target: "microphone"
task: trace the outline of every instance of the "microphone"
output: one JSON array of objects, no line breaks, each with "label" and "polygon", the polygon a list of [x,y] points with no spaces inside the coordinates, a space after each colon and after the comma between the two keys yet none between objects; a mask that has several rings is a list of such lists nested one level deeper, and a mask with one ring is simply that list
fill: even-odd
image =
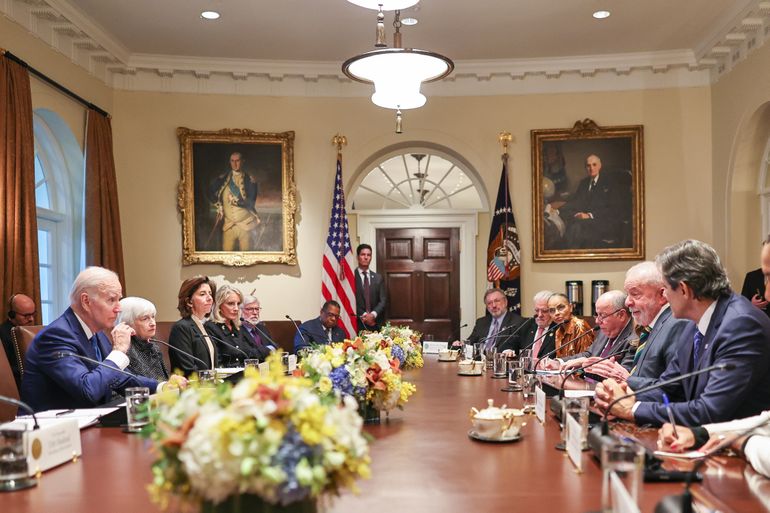
[{"label": "microphone", "polygon": [[295,327],[296,330],[299,334],[305,346],[310,346],[310,345],[305,338],[298,324],[292,319],[290,315],[286,314],[285,317],[286,319],[290,320]]},{"label": "microphone", "polygon": [[733,370],[736,366],[731,363],[720,363],[705,368],[680,375],[670,379],[653,384],[617,398],[610,403],[606,409],[602,418],[602,434],[605,435],[609,434],[608,416],[613,406],[620,401],[638,394],[653,390],[702,374],[711,372],[715,370]]},{"label": "microphone", "polygon": [[93,363],[99,366],[102,366],[114,371],[124,374],[138,380],[138,376],[130,372],[123,370],[118,367],[113,367],[108,365],[103,362],[85,356],[70,352],[62,351],[56,353],[56,357],[60,359],[67,357],[73,357]]},{"label": "microphone", "polygon": [[264,337],[269,341],[274,348],[278,349],[280,346],[270,337],[262,330],[259,328],[257,324],[252,324],[253,327]]},{"label": "microphone", "polygon": [[[564,325],[567,321],[562,321],[562,322],[555,324],[550,327],[539,337],[535,339],[531,342],[522,348],[521,350],[525,350],[530,348],[537,342],[541,340],[560,327]],[[535,318],[530,318],[533,319]]]},{"label": "microphone", "polygon": [[0,395],[0,402],[5,402],[16,406],[28,412],[32,417],[34,425],[33,430],[39,429],[39,425],[33,409],[26,403],[22,401],[12,398],[6,396]]},{"label": "microphone", "polygon": [[569,370],[565,372],[565,376],[560,385],[559,395],[563,397],[564,385],[567,379],[574,374],[584,370],[597,364],[619,355],[620,354],[624,354],[628,352],[631,346],[626,345],[626,347],[612,353],[594,362]]},{"label": "microphone", "polygon": [[151,338],[150,341],[159,343],[182,354],[191,358],[204,365],[207,369],[209,365],[199,358],[177,347],[173,346],[166,342],[158,339]]},{"label": "microphone", "polygon": [[731,445],[737,440],[742,437],[749,434],[770,421],[768,417],[764,415],[760,415],[760,421],[755,423],[748,428],[740,431],[732,436],[727,437],[718,445],[697,462],[691,471],[686,474],[684,492],[680,495],[666,495],[656,506],[655,513],[693,513],[693,498],[690,490],[692,483],[698,476],[698,472],[709,459],[713,456]]},{"label": "microphone", "polygon": [[590,333],[597,332],[600,328],[598,325],[578,335],[569,341],[561,345],[548,353],[539,359],[535,367],[535,372],[540,362],[557,353],[560,349],[570,345]]},{"label": "microphone", "polygon": [[[247,359],[250,358],[250,355],[236,346],[231,344],[224,340],[211,334],[207,330],[207,335],[214,340],[239,352]],[[197,332],[194,333],[203,339],[203,335]]]}]

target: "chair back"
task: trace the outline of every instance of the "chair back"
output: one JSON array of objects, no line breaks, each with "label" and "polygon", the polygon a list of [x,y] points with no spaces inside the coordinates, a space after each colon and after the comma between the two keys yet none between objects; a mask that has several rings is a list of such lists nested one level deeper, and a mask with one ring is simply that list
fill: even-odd
[{"label": "chair back", "polygon": [[16,352],[16,357],[18,360],[19,368],[23,376],[23,363],[27,351],[35,337],[45,326],[43,325],[33,325],[29,326],[14,326],[11,331],[13,345]]},{"label": "chair back", "polygon": [[[158,321],[156,324],[156,333],[154,338],[164,342],[168,342],[171,329],[175,322],[176,321]],[[156,344],[162,352],[163,358],[167,369],[171,370],[169,351],[174,351],[163,344]]]},{"label": "chair back", "polygon": [[[18,400],[20,397],[19,392],[5,351],[0,350],[0,394],[7,397]],[[16,416],[17,412],[17,406],[0,402],[0,422],[5,422],[13,420]]]},{"label": "chair back", "polygon": [[300,321],[281,320],[267,320],[263,322],[266,326],[275,342],[286,352],[293,353],[294,347],[293,341],[299,325]]}]

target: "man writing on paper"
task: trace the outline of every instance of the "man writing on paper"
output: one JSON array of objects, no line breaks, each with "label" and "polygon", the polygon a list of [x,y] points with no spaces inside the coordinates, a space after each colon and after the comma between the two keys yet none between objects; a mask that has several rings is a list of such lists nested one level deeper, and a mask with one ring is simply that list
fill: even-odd
[{"label": "man writing on paper", "polygon": [[[614,405],[611,414],[641,424],[661,425],[668,420],[667,410],[662,401],[662,394],[666,393],[672,399],[671,410],[677,423],[687,426],[730,420],[755,415],[770,407],[770,320],[746,299],[732,292],[724,269],[714,249],[700,241],[686,240],[665,249],[657,256],[656,262],[665,280],[665,294],[675,317],[692,320],[682,333],[683,344],[677,356],[656,382],[660,382],[719,364],[734,365],[734,371],[715,371],[698,375],[636,396]],[[616,398],[634,390],[609,378],[596,387],[597,406],[604,409]]]}]

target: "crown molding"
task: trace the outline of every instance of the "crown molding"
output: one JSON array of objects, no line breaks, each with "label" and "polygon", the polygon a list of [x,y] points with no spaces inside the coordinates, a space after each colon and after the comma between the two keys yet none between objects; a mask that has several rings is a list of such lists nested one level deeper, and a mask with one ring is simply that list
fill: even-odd
[{"label": "crown molding", "polygon": [[[208,58],[132,53],[100,26],[66,0],[0,0],[0,12],[26,29],[109,86],[123,90],[246,95],[358,97],[371,94],[371,87],[352,82],[343,75],[338,62],[248,60],[227,58]],[[441,82],[424,85],[425,91],[442,96],[521,94],[558,92],[623,90],[649,88],[704,86],[717,80],[752,50],[761,46],[770,35],[770,1],[752,0],[743,6],[736,7],[729,23],[708,36],[697,48],[660,52],[617,54],[535,59],[458,61],[453,75]]]}]

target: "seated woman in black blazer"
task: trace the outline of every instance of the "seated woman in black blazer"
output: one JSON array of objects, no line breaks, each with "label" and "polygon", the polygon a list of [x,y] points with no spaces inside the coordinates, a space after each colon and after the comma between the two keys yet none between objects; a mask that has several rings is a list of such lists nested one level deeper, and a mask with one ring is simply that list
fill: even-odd
[{"label": "seated woman in black blazer", "polygon": [[259,358],[259,354],[252,344],[246,343],[241,332],[240,307],[242,300],[242,293],[230,284],[224,284],[217,289],[215,303],[209,320],[205,323],[205,327],[216,345],[218,357],[218,367],[242,367],[244,359]]},{"label": "seated woman in black blazer", "polygon": [[217,358],[216,346],[204,328],[205,319],[210,313],[216,288],[215,283],[205,276],[198,276],[185,280],[181,285],[178,296],[178,310],[183,317],[173,325],[169,336],[169,345],[180,350],[170,349],[169,354],[172,369],[180,369],[186,376],[200,370],[212,369],[216,368]]},{"label": "seated woman in black blazer", "polygon": [[154,379],[159,382],[168,381],[169,373],[164,361],[162,352],[152,338],[156,333],[156,309],[153,303],[143,298],[137,297],[127,297],[120,300],[120,306],[121,310],[116,320],[116,325],[123,321],[136,332],[131,337],[131,345],[127,353],[130,363],[126,370],[132,373]]}]

